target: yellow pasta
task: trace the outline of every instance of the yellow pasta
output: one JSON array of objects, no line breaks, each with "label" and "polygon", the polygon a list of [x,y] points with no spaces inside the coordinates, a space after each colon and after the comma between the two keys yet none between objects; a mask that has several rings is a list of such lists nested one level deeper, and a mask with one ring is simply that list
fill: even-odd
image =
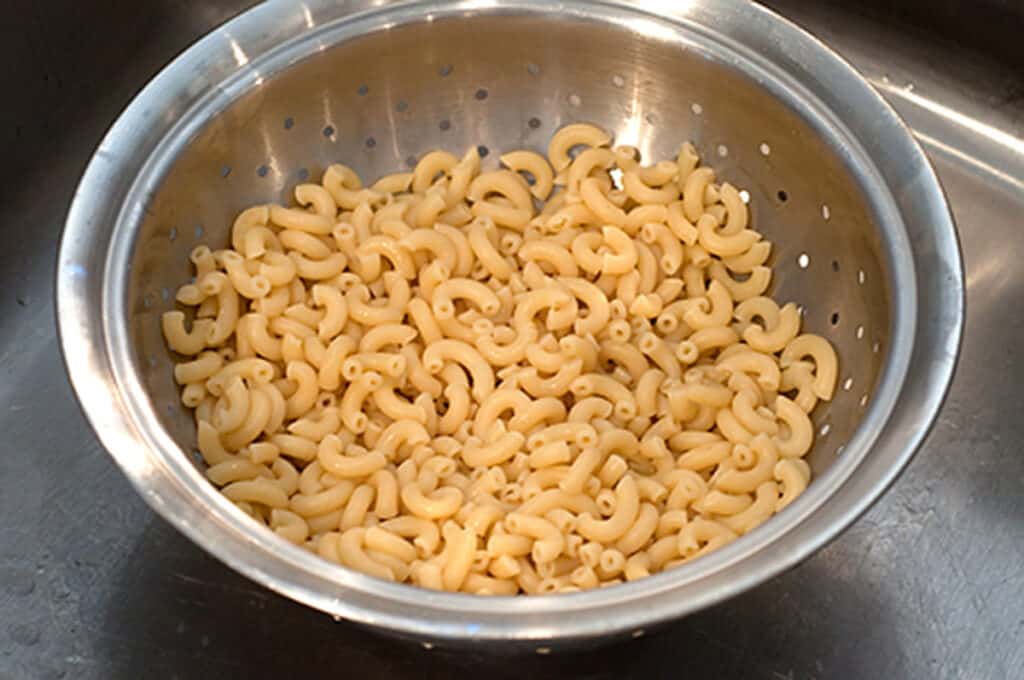
[{"label": "yellow pasta", "polygon": [[500,155],[502,169],[482,169],[478,151],[426,153],[412,171],[383,176],[368,188],[349,166],[331,165],[318,183],[303,183],[294,189],[295,205],[254,205],[234,219],[228,249],[195,248],[190,254],[196,280],[180,287],[160,323],[169,348],[182,357],[173,372],[185,405],[195,409],[198,445],[210,479],[237,507],[287,541],[373,577],[486,596],[567,592],[636,580],[717,550],[795,502],[812,481],[806,456],[815,443],[810,411],[835,394],[839,358],[825,337],[802,332],[798,306],[769,298],[771,245],[755,228],[737,187],[718,180],[689,143],[671,160],[642,159],[638,148],[619,145],[597,126],[577,123],[558,130],[544,154],[522,149]]}]

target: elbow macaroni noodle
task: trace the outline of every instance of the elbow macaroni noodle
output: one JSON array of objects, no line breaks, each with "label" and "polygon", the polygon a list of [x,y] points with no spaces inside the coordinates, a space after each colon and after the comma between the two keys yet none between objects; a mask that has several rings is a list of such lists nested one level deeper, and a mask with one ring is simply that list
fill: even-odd
[{"label": "elbow macaroni noodle", "polygon": [[686,143],[676,159],[643,166],[633,147],[611,147],[611,136],[590,124],[572,124],[556,132],[546,154],[518,150],[499,157],[505,168],[482,172],[475,148],[460,158],[441,150],[425,155],[412,172],[388,175],[368,188],[351,168],[334,164],[319,183],[295,188],[296,207],[256,206],[241,213],[233,224],[229,249],[196,248],[191,255],[197,278],[176,292],[181,309],[164,313],[161,326],[169,348],[184,357],[173,370],[185,405],[194,409],[198,444],[210,480],[245,513],[285,539],[334,562],[374,576],[436,589],[495,595],[568,592],[635,580],[709,553],[753,529],[792,502],[810,483],[811,471],[804,458],[814,443],[810,411],[835,393],[838,357],[827,339],[803,332],[797,307],[768,298],[770,243],[750,227],[748,210],[735,186],[721,182]]}]

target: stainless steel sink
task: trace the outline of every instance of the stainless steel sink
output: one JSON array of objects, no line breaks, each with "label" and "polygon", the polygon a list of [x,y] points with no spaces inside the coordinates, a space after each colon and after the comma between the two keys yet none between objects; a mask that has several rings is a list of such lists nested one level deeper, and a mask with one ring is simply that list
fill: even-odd
[{"label": "stainless steel sink", "polygon": [[51,296],[56,243],[75,184],[103,131],[140,86],[185,45],[251,3],[246,1],[112,0],[83,10],[78,4],[11,1],[0,28],[5,106],[0,109],[0,139],[7,154],[2,167],[0,249],[0,427],[6,442],[0,468],[0,678],[258,676],[301,671],[309,675],[343,671],[391,677],[448,677],[462,671],[521,677],[569,670],[592,677],[679,673],[772,678],[1011,678],[1024,667],[1024,494],[1024,458],[1019,451],[1024,435],[1024,355],[1016,350],[1024,334],[1024,270],[1017,261],[1024,248],[1024,96],[1024,11],[1002,0],[961,3],[909,0],[863,3],[771,1],[772,6],[818,35],[856,65],[904,116],[934,161],[952,204],[963,245],[967,271],[968,327],[957,379],[930,440],[888,495],[839,540],[796,569],[741,597],[632,642],[574,656],[493,659],[493,649],[456,653],[385,640],[288,602],[243,579],[199,551],[146,508],[95,441],[74,403],[58,356]]}]

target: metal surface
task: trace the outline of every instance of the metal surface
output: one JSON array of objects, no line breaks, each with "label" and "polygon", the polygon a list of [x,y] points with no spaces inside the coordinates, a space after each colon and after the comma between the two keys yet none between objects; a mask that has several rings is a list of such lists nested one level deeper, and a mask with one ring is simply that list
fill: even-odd
[{"label": "metal surface", "polygon": [[[736,594],[797,563],[840,531],[877,497],[909,459],[934,417],[952,374],[962,324],[962,274],[953,226],[933,171],[899,120],[870,87],[817,42],[767,11],[743,2],[695,3],[676,13],[659,14],[630,4],[507,2],[496,4],[469,1],[441,6],[426,3],[350,4],[342,11],[334,2],[270,3],[247,13],[186,52],[137,97],[97,150],[72,203],[58,264],[58,316],[71,379],[99,436],[149,503],[201,546],[256,581],[325,612],[425,639],[486,639],[549,642],[619,633],[643,634],[652,625],[686,614]],[[722,177],[750,189],[755,223],[775,241],[776,294],[807,306],[806,327],[836,342],[843,366],[837,399],[821,413],[812,486],[783,514],[709,557],[637,582],[586,593],[507,600],[438,593],[378,581],[329,564],[252,523],[211,486],[186,454],[194,445],[192,420],[179,403],[158,315],[173,306],[173,289],[188,278],[187,254],[198,243],[225,244],[232,215],[251,203],[283,195],[305,173],[319,174],[331,157],[349,159],[367,178],[386,173],[441,143],[459,151],[476,142],[503,149],[542,145],[555,128],[577,119],[597,122],[650,156],[667,157],[689,137],[708,158],[717,155]],[[450,102],[471,97],[478,103],[453,112]],[[589,47],[552,40],[567,32]]]},{"label": "metal surface", "polygon": [[[749,593],[676,623],[651,637],[578,655],[492,659],[489,651],[448,653],[382,639],[275,596],[208,558],[146,508],[95,442],[71,398],[57,355],[49,299],[56,236],[75,183],[100,136],[135,90],[176,51],[244,4],[111,3],[89,17],[95,30],[81,30],[81,17],[55,4],[11,9],[25,20],[0,25],[9,62],[32,53],[42,70],[7,71],[7,90],[23,94],[0,114],[6,147],[13,156],[0,187],[7,208],[0,238],[4,276],[0,422],[10,443],[0,465],[0,677],[139,677],[270,676],[291,671],[314,675],[344,671],[388,677],[450,677],[454,672],[485,672],[495,677],[558,672],[610,678],[642,673],[759,677],[1013,677],[1024,664],[1021,619],[1022,501],[1018,490],[1024,464],[1015,447],[1024,432],[1020,391],[1024,365],[1015,351],[1024,323],[1014,304],[1024,291],[1024,273],[1014,268],[1013,254],[1024,242],[1020,227],[1022,165],[1020,75],[973,55],[856,20],[838,9],[773,3],[824,38],[871,76],[925,140],[949,194],[964,242],[968,289],[968,331],[959,375],[930,441],[890,494],[850,531],[806,563]],[[72,43],[80,52],[48,49]]]}]

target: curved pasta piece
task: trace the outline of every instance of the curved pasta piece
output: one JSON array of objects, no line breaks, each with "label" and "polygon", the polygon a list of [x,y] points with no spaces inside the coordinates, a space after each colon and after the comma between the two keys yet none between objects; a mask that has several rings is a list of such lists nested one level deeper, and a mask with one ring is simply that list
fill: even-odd
[{"label": "curved pasta piece", "polygon": [[451,279],[439,285],[434,289],[432,307],[435,317],[440,320],[453,318],[455,311],[455,305],[453,300],[460,298],[470,300],[486,316],[493,316],[500,311],[501,303],[493,291],[482,283],[469,279]]},{"label": "curved pasta piece", "polygon": [[583,123],[578,123],[562,127],[553,135],[548,147],[548,160],[555,171],[559,172],[568,168],[571,162],[569,151],[574,147],[583,145],[591,147],[602,147],[610,144],[611,138],[608,134],[596,126]]},{"label": "curved pasta piece", "polygon": [[513,171],[519,173],[528,173],[533,177],[534,181],[530,189],[531,194],[539,200],[547,200],[553,187],[554,173],[546,158],[534,152],[522,150],[503,154],[500,158],[501,163]]},{"label": "curved pasta piece", "polygon": [[472,386],[471,390],[474,397],[481,402],[494,391],[495,385],[494,373],[491,366],[474,347],[464,342],[446,339],[433,343],[424,350],[422,362],[427,371],[432,374],[440,373],[446,361],[452,361],[460,364],[466,368],[472,378]]},{"label": "curved pasta piece", "polygon": [[631,475],[625,475],[616,486],[615,491],[616,502],[613,514],[606,519],[600,520],[596,519],[589,513],[582,514],[579,518],[578,525],[578,532],[586,539],[603,543],[609,543],[620,539],[636,521],[640,507],[640,500],[635,481]]},{"label": "curved pasta piece", "polygon": [[838,377],[838,359],[834,349],[830,343],[820,336],[812,334],[803,334],[791,340],[783,350],[780,359],[780,363],[784,369],[797,361],[809,357],[813,360],[815,367],[815,380],[813,384],[814,393],[817,397],[826,401],[831,400]]}]

